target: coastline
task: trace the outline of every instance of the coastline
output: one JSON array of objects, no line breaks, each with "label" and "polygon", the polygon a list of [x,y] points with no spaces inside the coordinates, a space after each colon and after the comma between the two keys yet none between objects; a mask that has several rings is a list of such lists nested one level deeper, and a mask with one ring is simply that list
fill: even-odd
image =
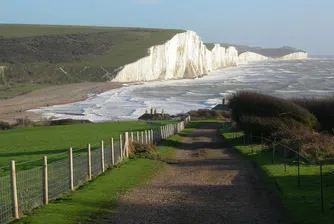
[{"label": "coastline", "polygon": [[27,110],[43,107],[64,104],[82,101],[88,98],[90,94],[97,94],[113,89],[119,88],[125,85],[121,83],[113,82],[87,82],[85,83],[79,83],[60,85],[48,87],[36,90],[23,95],[17,96],[16,97],[0,101],[0,121],[3,121],[11,123],[15,122],[15,119],[22,118],[26,117],[34,121],[42,120],[41,114],[33,112],[27,112]]}]

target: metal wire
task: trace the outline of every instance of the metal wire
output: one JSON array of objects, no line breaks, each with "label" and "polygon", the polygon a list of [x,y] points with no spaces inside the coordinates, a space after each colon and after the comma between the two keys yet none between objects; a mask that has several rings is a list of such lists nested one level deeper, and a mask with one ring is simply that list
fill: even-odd
[{"label": "metal wire", "polygon": [[48,164],[48,183],[49,191],[48,193],[49,199],[55,199],[62,195],[63,194],[68,192],[69,186],[69,161],[68,159],[64,159]]},{"label": "metal wire", "polygon": [[37,167],[32,169],[16,173],[17,185],[17,190],[19,205],[19,213],[21,214],[25,214],[31,212],[33,208],[35,208],[43,204],[43,192],[42,167]]},{"label": "metal wire", "polygon": [[114,156],[115,164],[119,164],[120,162],[120,154],[121,156],[120,149],[120,143],[119,141],[120,140],[114,142]]},{"label": "metal wire", "polygon": [[12,198],[10,182],[10,177],[8,176],[4,176],[6,177],[0,177],[0,224],[4,224],[8,223],[11,218],[13,213],[12,206],[12,201],[11,196]]},{"label": "metal wire", "polygon": [[79,155],[73,157],[73,180],[74,186],[76,186],[84,184],[88,179],[88,168],[87,170],[88,164],[88,160],[87,155]]},{"label": "metal wire", "polygon": [[92,176],[96,176],[100,174],[101,172],[102,167],[101,164],[101,149],[96,149],[91,151],[91,156],[92,172]]}]

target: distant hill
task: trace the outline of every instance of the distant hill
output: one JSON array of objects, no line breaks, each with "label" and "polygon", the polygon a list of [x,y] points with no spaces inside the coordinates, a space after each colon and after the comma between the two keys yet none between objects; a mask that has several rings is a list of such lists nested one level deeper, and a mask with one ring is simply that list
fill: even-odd
[{"label": "distant hill", "polygon": [[[225,43],[223,43],[219,44],[223,47],[227,47],[226,48],[231,46],[235,47],[238,51],[239,55],[247,51],[256,53],[260,54],[264,56],[275,58],[282,57],[286,55],[291,54],[297,52],[306,52],[292,47],[286,46],[279,48],[266,48],[256,47],[252,47],[245,45],[237,45]],[[212,50],[214,46],[214,44],[212,43],[206,43],[207,48],[210,50]]]},{"label": "distant hill", "polygon": [[154,29],[134,28],[106,27],[71,26],[40,25],[0,24],[0,67],[2,68],[0,72],[0,96],[2,91],[14,91],[17,86],[26,90],[25,85],[33,86],[44,85],[93,81],[107,81],[114,75],[113,71],[119,67],[137,60],[148,55],[148,48],[154,45],[162,44],[173,37],[176,33],[185,32],[181,30]]}]

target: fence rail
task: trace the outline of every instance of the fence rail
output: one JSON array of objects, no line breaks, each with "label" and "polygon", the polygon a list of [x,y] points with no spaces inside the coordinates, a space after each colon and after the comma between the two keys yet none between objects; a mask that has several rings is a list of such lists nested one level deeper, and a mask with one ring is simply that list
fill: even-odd
[{"label": "fence rail", "polygon": [[[18,172],[14,169],[20,164],[15,165],[15,161],[11,161],[11,171],[9,176],[0,177],[0,224],[6,224],[15,219],[17,219],[29,213],[35,208],[49,202],[49,200],[56,199],[90,180],[91,178],[99,175],[115,165],[119,164],[131,155],[131,151],[129,145],[132,141],[136,141],[146,144],[155,144],[173,135],[181,132],[190,121],[190,116],[178,123],[165,125],[158,128],[134,132],[126,132],[115,138],[111,138],[107,141],[101,141],[100,146],[96,149],[92,149],[92,145],[88,144],[86,149],[73,150],[70,148],[68,154],[68,158],[56,161],[48,164],[46,155],[42,158],[40,166],[35,167],[31,169]],[[73,156],[74,151],[76,152]]]}]

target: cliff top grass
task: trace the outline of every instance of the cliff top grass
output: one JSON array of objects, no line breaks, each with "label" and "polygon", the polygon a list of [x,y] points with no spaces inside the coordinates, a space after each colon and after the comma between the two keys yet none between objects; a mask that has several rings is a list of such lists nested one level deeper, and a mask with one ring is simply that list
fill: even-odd
[{"label": "cliff top grass", "polygon": [[115,69],[137,60],[148,55],[148,49],[152,46],[162,44],[172,38],[175,34],[185,32],[182,30],[175,30],[144,28],[104,27],[74,26],[40,25],[0,24],[0,48],[2,53],[0,55],[0,66],[6,66],[0,69],[0,97],[5,98],[16,94],[12,94],[12,89],[19,94],[27,91],[25,87],[27,85],[29,90],[49,85],[93,81],[93,82],[110,80],[115,74]]}]

